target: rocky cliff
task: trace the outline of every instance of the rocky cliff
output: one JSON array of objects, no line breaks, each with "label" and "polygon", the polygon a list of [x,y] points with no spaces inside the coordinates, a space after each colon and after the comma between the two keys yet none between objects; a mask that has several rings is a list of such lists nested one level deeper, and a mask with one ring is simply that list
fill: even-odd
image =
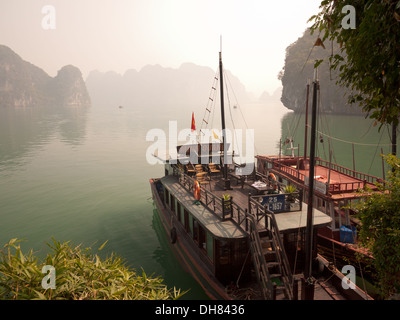
[{"label": "rocky cliff", "polygon": [[71,65],[63,67],[54,78],[49,76],[45,71],[24,60],[8,47],[0,44],[0,107],[15,107],[56,106],[67,106],[71,105],[84,106],[90,105],[90,99],[81,73],[79,69]]},{"label": "rocky cliff", "polygon": [[[338,77],[338,72],[331,71],[329,67],[329,58],[332,53],[334,54],[339,51],[339,45],[335,43],[331,43],[327,40],[324,46],[314,46],[318,36],[315,32],[312,36],[307,29],[303,35],[295,42],[286,48],[286,52],[285,65],[279,76],[283,86],[281,100],[285,107],[289,109],[301,112],[305,112],[306,90],[308,79],[312,82],[314,73],[314,64],[316,60],[325,60],[318,66],[318,72],[320,87],[320,105],[323,112],[338,114],[361,114],[362,110],[356,105],[349,105],[345,89],[336,84]],[[312,91],[309,92],[311,97]]]}]

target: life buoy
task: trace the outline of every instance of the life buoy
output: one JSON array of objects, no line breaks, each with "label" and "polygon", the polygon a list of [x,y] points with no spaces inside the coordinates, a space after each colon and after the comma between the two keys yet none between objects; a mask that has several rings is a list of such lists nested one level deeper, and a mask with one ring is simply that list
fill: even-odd
[{"label": "life buoy", "polygon": [[177,232],[175,227],[173,227],[170,232],[171,242],[173,244],[175,244],[177,240]]},{"label": "life buoy", "polygon": [[198,181],[195,181],[194,184],[194,196],[197,201],[200,201],[201,196],[200,193],[200,185]]},{"label": "life buoy", "polygon": [[268,179],[273,186],[274,190],[277,190],[278,187],[277,182],[276,176],[271,172],[268,175]]}]

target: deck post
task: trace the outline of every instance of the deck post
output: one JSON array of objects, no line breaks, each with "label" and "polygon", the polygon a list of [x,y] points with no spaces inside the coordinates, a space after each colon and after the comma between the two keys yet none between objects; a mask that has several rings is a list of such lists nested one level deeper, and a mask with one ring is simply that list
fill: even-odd
[{"label": "deck post", "polygon": [[248,215],[248,211],[246,208],[245,211],[245,229],[247,233],[249,230],[248,225],[248,221],[247,217]]},{"label": "deck post", "polygon": [[304,298],[307,300],[314,300],[314,282],[312,278],[313,240],[314,229],[313,226],[313,205],[314,183],[315,154],[316,126],[317,103],[318,77],[317,70],[316,68],[314,73],[313,90],[312,112],[311,127],[310,152],[309,175],[309,190],[307,214],[306,237],[305,241],[306,249],[306,258],[304,270],[305,281],[304,284]]},{"label": "deck post", "polygon": [[273,299],[271,300],[276,300],[277,292],[277,285],[274,281],[273,286]]},{"label": "deck post", "polygon": [[222,198],[222,220],[225,220],[225,200],[226,199]]},{"label": "deck post", "polygon": [[298,280],[294,280],[293,283],[293,300],[298,300]]},{"label": "deck post", "polygon": [[249,193],[248,196],[248,213],[251,214],[251,193]]}]

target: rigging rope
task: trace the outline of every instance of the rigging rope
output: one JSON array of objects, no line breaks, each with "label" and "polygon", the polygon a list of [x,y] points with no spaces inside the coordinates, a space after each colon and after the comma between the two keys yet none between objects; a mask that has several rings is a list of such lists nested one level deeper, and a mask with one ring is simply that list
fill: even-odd
[{"label": "rigging rope", "polygon": [[[346,140],[337,138],[330,135],[321,131],[316,130],[318,131],[316,132],[319,133],[321,135],[325,136],[330,139],[338,141],[344,143],[357,145],[364,146],[392,146],[392,144],[383,144],[377,143],[379,144],[362,143]],[[307,125],[307,127],[310,127],[310,125]]]},{"label": "rigging rope", "polygon": [[[228,103],[228,107],[232,124],[234,131],[236,130],[232,114],[230,102],[228,86],[227,81],[225,81],[225,82],[226,92]],[[234,134],[236,142],[236,146],[240,148],[241,148],[238,143],[237,136],[238,135]],[[222,74],[224,75],[224,79],[226,80],[227,77],[225,72]],[[240,152],[239,154],[240,158],[241,158]]]},{"label": "rigging rope", "polygon": [[[246,128],[247,129],[249,129],[245,118],[243,114],[239,103],[232,85],[230,80],[225,71],[224,74],[224,78],[226,81],[225,80],[227,94],[229,105],[229,109],[232,123],[234,128],[235,128],[234,122],[230,106],[230,101],[228,93],[228,89],[227,85],[228,83],[230,87],[234,97],[236,104],[235,104],[239,110]],[[257,147],[256,149],[255,141],[252,141],[256,154],[258,154]]]},{"label": "rigging rope", "polygon": [[209,123],[210,118],[210,114],[214,112],[212,112],[216,102],[217,87],[218,79],[218,69],[215,75],[212,86],[210,90],[209,98],[208,98],[203,119],[201,123],[200,131],[199,131],[204,137],[205,133],[203,131],[203,126],[205,122],[205,126],[206,128]]}]

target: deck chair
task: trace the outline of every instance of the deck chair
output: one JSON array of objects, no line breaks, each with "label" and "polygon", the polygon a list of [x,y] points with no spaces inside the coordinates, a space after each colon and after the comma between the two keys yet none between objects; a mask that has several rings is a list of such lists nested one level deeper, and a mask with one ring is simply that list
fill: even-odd
[{"label": "deck chair", "polygon": [[188,163],[185,167],[186,171],[186,173],[190,176],[195,174],[196,172],[194,167],[192,163]]},{"label": "deck chair", "polygon": [[221,172],[222,171],[218,169],[216,164],[212,163],[211,163],[208,165],[210,173],[212,174],[216,174]]},{"label": "deck chair", "polygon": [[211,181],[206,172],[200,172],[196,174],[196,179],[199,183],[200,185],[204,184],[208,184],[211,191]]},{"label": "deck chair", "polygon": [[185,171],[185,169],[183,165],[184,164],[178,163],[177,165],[179,170],[183,172]]},{"label": "deck chair", "polygon": [[200,164],[196,165],[195,168],[196,174],[201,173],[205,172],[204,171],[203,166]]}]

